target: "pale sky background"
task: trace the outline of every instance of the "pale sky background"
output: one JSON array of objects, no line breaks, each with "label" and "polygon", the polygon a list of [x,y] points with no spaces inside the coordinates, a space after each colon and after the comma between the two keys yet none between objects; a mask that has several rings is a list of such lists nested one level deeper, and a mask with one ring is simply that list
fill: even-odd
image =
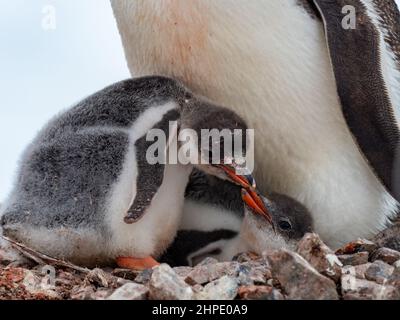
[{"label": "pale sky background", "polygon": [[[129,73],[126,65],[121,43],[109,1],[105,0],[0,0],[0,151],[0,203],[4,200],[11,187],[20,154],[42,126],[57,112],[70,106],[84,97],[112,83],[129,77]],[[56,10],[56,30],[46,31],[42,28],[43,8],[47,5],[53,5]]]},{"label": "pale sky background", "polygon": [[[10,190],[20,154],[41,127],[57,112],[70,106],[84,97],[112,83],[129,77],[121,44],[109,0],[0,0],[0,151],[0,203],[4,200]],[[42,26],[43,15],[42,10],[48,5],[52,5],[56,10],[56,29],[45,31]]]}]

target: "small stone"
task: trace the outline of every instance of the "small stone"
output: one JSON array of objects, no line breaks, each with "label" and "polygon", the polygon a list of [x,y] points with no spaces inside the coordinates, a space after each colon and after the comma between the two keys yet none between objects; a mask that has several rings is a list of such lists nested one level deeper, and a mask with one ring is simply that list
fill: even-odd
[{"label": "small stone", "polygon": [[238,279],[240,285],[246,285],[248,286],[258,284],[266,284],[268,280],[272,277],[270,269],[268,265],[264,263],[260,262],[252,261],[247,262],[243,263],[239,266],[239,270]]},{"label": "small stone", "polygon": [[153,271],[153,269],[146,269],[139,273],[134,280],[136,282],[140,284],[146,284],[150,281]]},{"label": "small stone", "polygon": [[198,293],[202,291],[204,288],[202,285],[197,284],[191,287],[194,293]]},{"label": "small stone", "polygon": [[201,300],[233,300],[237,296],[238,288],[238,284],[236,279],[228,276],[224,276],[219,279],[213,281],[206,285],[203,290],[196,294],[196,299]]},{"label": "small stone", "polygon": [[222,277],[225,275],[235,277],[237,277],[240,268],[239,263],[235,262],[221,262],[219,263],[202,265],[198,265],[188,274],[186,278],[186,282],[192,285],[197,284],[204,284],[210,282],[214,280]]},{"label": "small stone", "polygon": [[274,288],[270,286],[243,286],[239,288],[238,294],[241,299],[248,300],[284,300],[284,297],[279,291]]},{"label": "small stone", "polygon": [[341,261],[343,265],[349,265],[353,266],[360,265],[368,263],[369,253],[367,252],[357,252],[359,253],[349,254],[339,255],[338,257],[340,261]]},{"label": "small stone", "polygon": [[375,236],[372,240],[380,247],[386,247],[395,250],[400,251],[400,218],[398,218],[396,222],[392,225],[386,229]]},{"label": "small stone", "polygon": [[380,248],[374,252],[371,258],[372,261],[379,260],[381,260],[389,264],[393,264],[398,260],[400,259],[400,252],[387,248]]},{"label": "small stone", "polygon": [[137,276],[140,273],[136,271],[129,269],[125,269],[117,268],[112,271],[112,275],[120,278],[133,281]]},{"label": "small stone", "polygon": [[343,266],[341,262],[334,253],[328,246],[324,244],[317,234],[313,233],[308,233],[302,238],[298,244],[296,251],[307,261],[319,272],[324,275],[332,279],[337,282],[340,278],[341,274],[341,267]]},{"label": "small stone", "polygon": [[358,279],[352,275],[342,274],[341,284],[343,297],[346,300],[396,300],[400,298],[399,294],[393,286],[389,285],[382,285],[368,280]]},{"label": "small stone", "polygon": [[114,292],[110,289],[103,288],[99,289],[92,295],[92,299],[95,300],[104,300]]},{"label": "small stone", "polygon": [[260,256],[254,253],[250,252],[246,252],[244,253],[240,253],[233,257],[232,261],[238,261],[236,262],[243,263],[248,262],[260,259]]},{"label": "small stone", "polygon": [[92,270],[86,275],[85,281],[86,281],[91,284],[93,284],[97,286],[107,288],[117,281],[116,280],[111,274],[104,272],[102,269],[96,268]]},{"label": "small stone", "polygon": [[206,257],[206,258],[196,265],[197,266],[204,266],[212,264],[215,264],[219,262],[217,259],[210,257]]},{"label": "small stone", "polygon": [[394,267],[390,266],[390,265],[383,262],[383,261],[378,260],[374,262],[370,265],[370,267],[366,270],[365,274],[365,278],[368,280],[374,281],[380,284],[386,284],[388,281],[394,270]]},{"label": "small stone", "polygon": [[337,250],[335,254],[340,255],[352,254],[360,252],[366,252],[371,253],[377,249],[378,245],[371,241],[364,239],[359,239],[355,241],[347,244],[343,247]]},{"label": "small stone", "polygon": [[289,299],[305,299],[334,300],[338,299],[338,296],[335,283],[330,279],[318,273],[306,260],[296,253],[283,249],[281,250],[273,251],[266,256],[270,265],[273,277],[277,279],[281,285],[285,293],[287,293]]},{"label": "small stone", "polygon": [[181,267],[174,267],[173,269],[177,274],[179,276],[183,278],[186,278],[193,269],[194,268],[188,267],[183,266]]},{"label": "small stone", "polygon": [[26,258],[25,258],[18,252],[10,246],[4,242],[6,240],[2,240],[0,236],[0,265],[7,266],[11,264],[15,267],[22,266],[28,262]]},{"label": "small stone", "polygon": [[400,292],[400,264],[398,267],[397,264],[394,268],[394,270],[391,275],[388,281],[388,284],[393,286],[399,290]]},{"label": "small stone", "polygon": [[148,297],[149,289],[143,285],[134,283],[128,283],[117,289],[109,296],[108,296],[107,300],[144,300]]},{"label": "small stone", "polygon": [[370,267],[371,263],[367,263],[365,264],[353,266],[347,265],[349,266],[344,266],[342,269],[342,274],[352,275],[359,279],[365,279],[365,273],[369,267]]},{"label": "small stone", "polygon": [[34,272],[30,270],[24,270],[24,276],[22,284],[27,292],[34,296],[39,296],[43,298],[57,299],[61,298],[55,290],[55,286],[51,283],[47,277],[42,277],[38,275]]},{"label": "small stone", "polygon": [[169,265],[165,264],[162,264],[155,268],[154,269],[149,283],[150,293],[150,298],[154,300],[189,300],[193,298],[193,291],[189,285],[179,277]]},{"label": "small stone", "polygon": [[74,300],[93,300],[94,294],[95,296],[95,291],[94,286],[90,285],[76,285],[78,286],[74,286],[71,291],[70,298]]}]

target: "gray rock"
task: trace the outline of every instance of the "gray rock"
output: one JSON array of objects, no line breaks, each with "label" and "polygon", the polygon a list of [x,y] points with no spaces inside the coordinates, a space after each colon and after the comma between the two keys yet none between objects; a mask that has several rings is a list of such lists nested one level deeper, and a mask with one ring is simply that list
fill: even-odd
[{"label": "gray rock", "polygon": [[150,281],[153,271],[153,269],[146,269],[139,273],[134,280],[136,282],[140,284],[146,284]]},{"label": "gray rock", "polygon": [[132,283],[134,282],[130,283],[127,283],[121,287],[117,289],[109,296],[108,296],[107,300],[144,300],[148,297],[149,289],[145,286],[140,284]]},{"label": "gray rock", "polygon": [[324,244],[317,234],[313,233],[309,233],[302,238],[298,244],[296,251],[307,261],[319,272],[324,275],[336,281],[340,280],[342,263],[335,254],[329,247]]},{"label": "gray rock", "polygon": [[246,286],[257,284],[266,284],[268,280],[272,277],[269,265],[259,260],[257,261],[248,261],[240,264],[239,269],[238,279],[240,285],[248,285]]},{"label": "gray rock", "polygon": [[28,263],[30,262],[17,251],[10,246],[9,246],[7,242],[0,237],[0,265],[7,266],[11,264],[15,267],[22,266]]},{"label": "gray rock", "polygon": [[398,260],[400,260],[400,252],[387,248],[380,248],[374,252],[371,258],[372,261],[379,260],[381,260],[389,264],[393,264]]},{"label": "gray rock", "polygon": [[174,267],[173,269],[177,274],[179,276],[183,278],[186,278],[193,269],[194,268],[183,266],[181,267]]},{"label": "gray rock", "polygon": [[341,248],[336,251],[336,254],[339,255],[352,254],[360,252],[366,252],[371,253],[377,249],[378,245],[375,243],[369,240],[363,239],[359,239],[357,240],[347,244]]},{"label": "gray rock", "polygon": [[140,272],[133,270],[129,269],[125,269],[117,268],[112,271],[112,275],[113,275],[120,278],[133,281],[137,277]]},{"label": "gray rock", "polygon": [[93,300],[104,300],[108,297],[113,293],[113,291],[112,289],[100,288],[101,289],[97,289],[92,296],[93,298]]},{"label": "gray rock", "polygon": [[83,284],[85,285],[77,285],[73,287],[70,294],[70,298],[74,300],[94,300],[95,293],[95,289],[93,285],[89,285]]},{"label": "gray rock", "polygon": [[116,277],[112,276],[111,274],[106,272],[101,269],[97,268],[95,268],[88,273],[84,281],[97,286],[107,288],[112,285],[116,283],[117,281]]},{"label": "gray rock", "polygon": [[260,256],[254,253],[250,252],[244,252],[246,253],[241,253],[234,256],[232,260],[241,263],[253,261],[260,259]]},{"label": "gray rock", "polygon": [[283,295],[276,289],[271,286],[243,286],[239,288],[238,294],[241,299],[248,300],[283,300],[285,299]]},{"label": "gray rock", "polygon": [[380,284],[387,284],[388,281],[393,272],[394,268],[388,264],[387,264],[380,260],[376,260],[378,261],[373,262],[370,266],[366,271],[365,274],[365,278],[368,280],[374,281]]},{"label": "gray rock", "polygon": [[186,278],[186,282],[192,285],[197,284],[204,284],[220,278],[225,275],[233,277],[237,277],[239,272],[240,267],[239,263],[235,262],[219,262],[221,263],[206,264],[202,264],[198,265],[188,274]]},{"label": "gray rock", "polygon": [[347,300],[396,300],[400,298],[399,292],[393,286],[389,285],[382,285],[372,281],[360,279],[358,279],[352,275],[344,274],[342,276],[341,283],[343,298]]},{"label": "gray rock", "polygon": [[344,266],[342,269],[342,274],[352,275],[359,279],[365,279],[365,273],[367,270],[371,265],[371,263],[367,263],[365,264],[353,266]]},{"label": "gray rock", "polygon": [[395,250],[400,251],[400,216],[395,223],[391,226],[378,234],[372,239],[379,247],[386,247]]},{"label": "gray rock", "polygon": [[350,266],[360,265],[368,263],[369,253],[367,252],[357,252],[359,253],[349,254],[339,255],[338,257],[340,261],[341,261],[343,265],[352,265]]},{"label": "gray rock", "polygon": [[189,300],[193,299],[193,291],[189,285],[179,277],[171,267],[166,264],[162,264],[157,267],[153,269],[153,272],[149,284],[149,288],[150,290],[149,295],[151,299],[156,300]]},{"label": "gray rock", "polygon": [[236,279],[228,276],[224,276],[219,279],[213,281],[207,284],[204,289],[196,294],[196,299],[201,300],[233,300],[237,296],[238,288],[238,283]]},{"label": "gray rock", "polygon": [[305,299],[334,300],[338,299],[338,296],[335,283],[330,279],[318,273],[316,269],[309,264],[306,260],[296,253],[284,249],[268,253],[267,258],[270,265],[273,277],[278,280],[289,299]]},{"label": "gray rock", "polygon": [[24,277],[22,282],[25,290],[29,293],[33,295],[40,295],[40,296],[52,299],[61,299],[60,295],[57,293],[55,285],[50,282],[48,276],[44,277],[31,270],[24,270]]},{"label": "gray rock", "polygon": [[396,265],[398,264],[396,263],[393,271],[388,281],[388,284],[393,286],[399,290],[400,292],[400,265]]},{"label": "gray rock", "polygon": [[213,264],[215,264],[219,262],[217,259],[210,257],[206,257],[206,258],[196,265],[197,266],[203,266]]}]

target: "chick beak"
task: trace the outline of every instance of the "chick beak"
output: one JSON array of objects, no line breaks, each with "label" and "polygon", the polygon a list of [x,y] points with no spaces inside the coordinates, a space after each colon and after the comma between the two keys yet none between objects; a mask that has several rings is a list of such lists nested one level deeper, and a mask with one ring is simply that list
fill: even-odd
[{"label": "chick beak", "polygon": [[255,179],[250,175],[237,175],[234,168],[230,166],[226,165],[218,165],[218,167],[222,169],[229,178],[235,183],[246,189],[251,188],[256,188],[256,186]]},{"label": "chick beak", "polygon": [[247,189],[243,188],[242,191],[242,198],[245,203],[251,208],[254,213],[260,215],[266,219],[271,225],[274,229],[274,227],[271,214],[268,211],[263,202],[261,198],[257,193],[257,192],[251,189],[252,188]]}]

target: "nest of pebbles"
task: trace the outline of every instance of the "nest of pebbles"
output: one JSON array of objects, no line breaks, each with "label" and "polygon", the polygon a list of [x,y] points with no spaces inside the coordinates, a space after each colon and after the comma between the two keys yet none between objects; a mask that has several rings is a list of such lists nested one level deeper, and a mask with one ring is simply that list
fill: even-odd
[{"label": "nest of pebbles", "polygon": [[397,228],[394,233],[386,231],[378,236],[372,241],[360,239],[346,245],[335,252],[323,243],[317,234],[308,234],[299,242],[295,252],[284,249],[268,251],[261,256],[249,253],[240,254],[230,262],[219,262],[211,258],[207,258],[195,267],[171,267],[165,264],[139,272],[130,270],[106,268],[89,270],[62,263],[58,264],[52,260],[49,264],[33,257],[32,252],[23,258],[9,255],[4,249],[0,250],[0,299],[47,299],[140,300],[150,299],[157,300],[223,300],[246,299],[280,300],[289,299],[326,299],[330,300],[345,299],[400,299],[400,252],[386,247],[399,244]]}]

